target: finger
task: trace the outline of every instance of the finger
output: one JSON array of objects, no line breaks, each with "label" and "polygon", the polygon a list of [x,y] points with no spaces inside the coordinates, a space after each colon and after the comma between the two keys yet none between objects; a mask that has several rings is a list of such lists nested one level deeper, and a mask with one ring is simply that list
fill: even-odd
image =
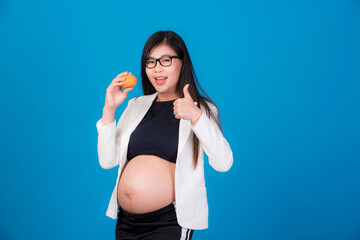
[{"label": "finger", "polygon": [[113,85],[116,86],[122,86],[123,84],[123,82],[114,82]]},{"label": "finger", "polygon": [[126,71],[121,73],[117,76],[121,76],[120,77],[128,74],[128,71]]},{"label": "finger", "polygon": [[115,78],[114,78],[113,82],[121,82],[126,80],[126,78],[124,77],[117,77]]},{"label": "finger", "polygon": [[179,108],[178,110],[179,106],[174,106],[173,109],[174,114],[177,113],[178,113],[178,112]]},{"label": "finger", "polygon": [[127,93],[134,89],[135,88],[132,87],[128,88],[124,88],[124,91],[122,92]]},{"label": "finger", "polygon": [[189,84],[186,84],[183,89],[184,97],[184,98],[191,99],[192,100],[191,96],[188,90],[189,86]]},{"label": "finger", "polygon": [[124,71],[126,72],[123,72],[117,75],[117,77],[121,77],[128,74],[128,71]]},{"label": "finger", "polygon": [[128,93],[128,92],[132,90],[134,88],[132,87],[130,88],[125,88],[123,91],[123,92],[125,95],[126,97]]}]

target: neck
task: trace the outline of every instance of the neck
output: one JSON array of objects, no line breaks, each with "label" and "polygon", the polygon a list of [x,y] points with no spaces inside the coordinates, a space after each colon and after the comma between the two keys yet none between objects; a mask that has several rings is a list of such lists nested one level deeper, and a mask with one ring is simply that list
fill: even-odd
[{"label": "neck", "polygon": [[178,98],[179,98],[179,96],[174,94],[170,95],[168,95],[158,94],[156,100],[157,102],[161,102],[174,100]]}]

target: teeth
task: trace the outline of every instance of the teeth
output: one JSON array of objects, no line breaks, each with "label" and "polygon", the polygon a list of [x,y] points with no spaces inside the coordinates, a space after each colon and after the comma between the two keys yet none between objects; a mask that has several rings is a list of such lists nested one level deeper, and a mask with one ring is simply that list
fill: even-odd
[{"label": "teeth", "polygon": [[156,80],[162,80],[166,79],[166,77],[162,77],[160,78],[156,78]]}]

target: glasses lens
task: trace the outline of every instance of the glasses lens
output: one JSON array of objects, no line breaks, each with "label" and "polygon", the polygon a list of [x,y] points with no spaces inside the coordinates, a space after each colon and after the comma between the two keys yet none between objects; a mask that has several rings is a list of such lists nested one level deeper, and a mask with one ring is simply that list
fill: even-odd
[{"label": "glasses lens", "polygon": [[156,65],[155,64],[156,61],[152,59],[148,59],[148,61],[147,59],[145,65],[146,63],[146,67],[151,68],[152,68]]},{"label": "glasses lens", "polygon": [[165,66],[170,66],[171,64],[171,58],[169,57],[164,57],[160,59],[162,65]]}]

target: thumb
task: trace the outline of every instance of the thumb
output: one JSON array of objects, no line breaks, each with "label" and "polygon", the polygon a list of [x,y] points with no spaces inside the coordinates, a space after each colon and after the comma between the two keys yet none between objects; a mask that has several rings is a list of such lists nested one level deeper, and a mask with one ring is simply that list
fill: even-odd
[{"label": "thumb", "polygon": [[132,87],[128,88],[125,88],[123,91],[124,96],[125,95],[126,98],[128,93],[128,92],[134,88]]},{"label": "thumb", "polygon": [[193,100],[192,99],[192,98],[188,90],[189,86],[189,84],[186,84],[183,89],[184,97],[185,98]]}]

